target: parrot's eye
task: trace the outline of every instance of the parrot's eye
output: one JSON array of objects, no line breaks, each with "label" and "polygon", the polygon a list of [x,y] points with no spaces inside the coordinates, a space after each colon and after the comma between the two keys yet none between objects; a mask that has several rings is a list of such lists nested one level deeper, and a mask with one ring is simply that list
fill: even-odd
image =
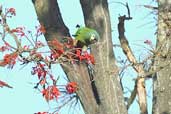
[{"label": "parrot's eye", "polygon": [[95,40],[95,34],[92,34],[90,38],[90,41]]},{"label": "parrot's eye", "polygon": [[90,38],[91,45],[92,44],[93,44],[97,42],[96,35],[94,34],[92,34]]}]

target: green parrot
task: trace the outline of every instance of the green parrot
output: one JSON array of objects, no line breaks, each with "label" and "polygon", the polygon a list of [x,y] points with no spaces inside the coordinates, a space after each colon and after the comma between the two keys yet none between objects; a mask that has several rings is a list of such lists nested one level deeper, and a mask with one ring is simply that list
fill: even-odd
[{"label": "green parrot", "polygon": [[76,35],[72,35],[75,37],[74,45],[78,48],[82,48],[82,51],[87,51],[89,45],[96,43],[100,38],[100,37],[96,30],[86,27],[79,27],[75,34]]}]

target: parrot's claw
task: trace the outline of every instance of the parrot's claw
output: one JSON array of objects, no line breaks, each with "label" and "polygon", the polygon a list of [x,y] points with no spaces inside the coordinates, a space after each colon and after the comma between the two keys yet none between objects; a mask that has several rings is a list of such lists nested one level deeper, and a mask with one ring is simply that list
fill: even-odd
[{"label": "parrot's claw", "polygon": [[87,46],[83,46],[82,50],[83,54],[85,52],[87,52],[88,48]]}]

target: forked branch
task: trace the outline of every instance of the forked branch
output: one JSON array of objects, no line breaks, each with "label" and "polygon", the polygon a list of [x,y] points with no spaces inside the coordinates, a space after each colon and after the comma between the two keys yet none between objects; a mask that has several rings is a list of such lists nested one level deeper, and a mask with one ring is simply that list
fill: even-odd
[{"label": "forked branch", "polygon": [[[136,72],[137,72],[138,76],[144,75],[145,72],[143,68],[142,64],[138,64],[138,63],[135,56],[134,55],[129,45],[129,43],[124,33],[125,31],[125,29],[124,24],[125,20],[130,20],[133,18],[130,15],[130,10],[128,4],[128,3],[125,5],[128,11],[128,16],[124,15],[125,16],[119,16],[118,30],[119,34],[119,38],[121,45],[122,49],[124,53],[127,57],[129,61],[129,62],[133,64],[133,66],[132,66]],[[131,104],[132,104],[136,97],[136,93],[138,96],[138,100],[141,112],[141,114],[147,114],[147,105],[146,96],[145,83],[144,85],[145,81],[145,78],[139,77],[138,77],[135,83],[134,89],[128,102],[127,108],[129,108]]]}]

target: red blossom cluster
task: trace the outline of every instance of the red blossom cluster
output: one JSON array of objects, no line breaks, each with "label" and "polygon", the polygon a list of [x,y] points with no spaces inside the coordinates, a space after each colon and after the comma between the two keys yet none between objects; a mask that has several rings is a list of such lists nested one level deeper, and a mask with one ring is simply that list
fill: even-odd
[{"label": "red blossom cluster", "polygon": [[4,56],[2,61],[0,61],[0,66],[4,66],[9,65],[9,68],[14,68],[12,67],[16,64],[16,60],[18,56],[18,53],[15,52],[10,54],[5,54],[5,56]]},{"label": "red blossom cluster", "polygon": [[79,61],[83,61],[84,60],[89,64],[95,64],[95,60],[93,55],[88,53],[88,52],[81,53],[83,52],[79,50],[76,50],[76,55],[79,59]]},{"label": "red blossom cluster", "polygon": [[29,47],[31,46],[25,45],[23,46],[23,50],[29,50]]},{"label": "red blossom cluster", "polygon": [[[39,36],[46,33],[46,28],[42,25],[36,27],[36,31],[35,38],[33,38],[34,34],[33,36],[30,30],[28,33],[33,37],[29,38],[28,36],[30,36],[25,32],[25,28],[23,27],[18,27],[14,29],[10,29],[10,28],[6,22],[7,14],[11,14],[12,16],[16,16],[16,12],[14,8],[10,8],[6,10],[6,17],[1,16],[2,20],[4,20],[2,25],[6,25],[1,27],[3,27],[9,28],[7,29],[3,29],[5,30],[3,34],[7,31],[8,31],[14,40],[16,44],[15,46],[12,46],[8,41],[5,36],[1,39],[4,43],[4,45],[0,47],[0,52],[2,52],[9,51],[10,53],[4,55],[2,59],[1,61],[0,59],[0,66],[4,66],[8,65],[11,69],[16,63],[17,59],[24,64],[33,63],[37,64],[33,67],[32,68],[32,72],[31,70],[32,75],[36,75],[38,78],[38,84],[34,87],[41,91],[41,93],[46,100],[48,102],[52,100],[58,100],[62,97],[63,98],[65,98],[65,94],[68,98],[68,96],[74,96],[78,89],[78,84],[75,82],[69,82],[65,85],[63,86],[57,85],[57,80],[56,78],[55,80],[50,71],[51,65],[51,64],[55,64],[61,62],[68,62],[73,64],[77,64],[79,62],[85,62],[88,64],[95,64],[94,56],[91,54],[87,52],[82,52],[81,48],[76,48],[74,45],[74,39],[67,37],[61,38],[61,42],[54,38],[53,40],[49,41],[48,42],[48,46],[49,46],[51,50],[47,52],[40,52],[39,49],[46,46],[46,45],[39,40],[38,39]],[[23,45],[21,41],[23,40],[27,40],[30,44]],[[0,87],[2,86],[6,86],[11,87],[5,83],[0,82]],[[37,112],[39,113],[34,113],[37,114],[47,114],[50,112]],[[22,36],[22,39],[17,38]],[[43,55],[45,53],[48,55]],[[66,104],[68,103],[63,103]]]},{"label": "red blossom cluster", "polygon": [[37,33],[37,36],[39,36],[46,33],[46,30],[44,25],[42,24],[38,26],[36,26],[37,31],[36,35]]},{"label": "red blossom cluster", "polygon": [[47,112],[36,112],[38,113],[33,113],[36,114],[50,114]]},{"label": "red blossom cluster", "polygon": [[4,41],[4,45],[0,47],[0,52],[4,52],[5,51],[10,50],[11,47],[10,47],[9,43],[5,42]]},{"label": "red blossom cluster", "polygon": [[37,32],[38,33],[42,32],[40,33],[46,33],[46,29],[45,28],[42,24],[38,27]]},{"label": "red blossom cluster", "polygon": [[54,113],[42,112],[38,112],[33,114],[59,114],[57,113],[58,112]]},{"label": "red blossom cluster", "polygon": [[16,10],[13,8],[9,8],[7,11],[7,13],[9,13],[14,16],[16,16]]},{"label": "red blossom cluster", "polygon": [[25,36],[24,28],[25,29],[24,27],[18,27],[16,28],[11,30],[12,33],[16,33],[17,35],[21,37]]},{"label": "red blossom cluster", "polygon": [[95,60],[93,55],[88,53],[89,52],[82,52],[80,48],[74,48],[73,44],[73,40],[72,42],[70,38],[69,41],[66,43],[61,43],[56,39],[53,40],[48,42],[49,46],[52,47],[52,52],[50,58],[54,60],[55,60],[62,56],[64,57],[73,63],[75,63],[75,61],[80,61],[80,62],[84,61],[88,63],[89,64],[95,64]]},{"label": "red blossom cluster", "polygon": [[145,40],[144,43],[148,45],[152,45],[152,41],[150,40]]},{"label": "red blossom cluster", "polygon": [[51,41],[48,41],[49,46],[52,47],[52,51],[50,57],[52,60],[56,60],[57,59],[65,52],[64,49],[64,45],[60,43],[57,39],[55,39]]},{"label": "red blossom cluster", "polygon": [[32,75],[38,74],[37,75],[39,80],[41,77],[45,78],[47,74],[47,72],[45,68],[43,68],[47,65],[43,64],[39,64],[35,67],[32,67],[32,73],[31,71]]},{"label": "red blossom cluster", "polygon": [[36,49],[37,48],[45,46],[44,43],[40,42],[42,41],[37,41],[35,44]]},{"label": "red blossom cluster", "polygon": [[33,51],[30,51],[30,57],[31,55],[33,59],[41,60],[43,58],[41,53],[35,51],[35,50],[31,50]]},{"label": "red blossom cluster", "polygon": [[57,99],[58,99],[59,95],[60,97],[60,92],[58,88],[57,87],[53,85],[54,86],[49,86],[45,89],[43,89],[42,93],[45,98],[47,102],[54,99],[54,98]]},{"label": "red blossom cluster", "polygon": [[76,92],[78,89],[78,84],[75,82],[69,82],[66,86],[67,93],[71,94]]}]

